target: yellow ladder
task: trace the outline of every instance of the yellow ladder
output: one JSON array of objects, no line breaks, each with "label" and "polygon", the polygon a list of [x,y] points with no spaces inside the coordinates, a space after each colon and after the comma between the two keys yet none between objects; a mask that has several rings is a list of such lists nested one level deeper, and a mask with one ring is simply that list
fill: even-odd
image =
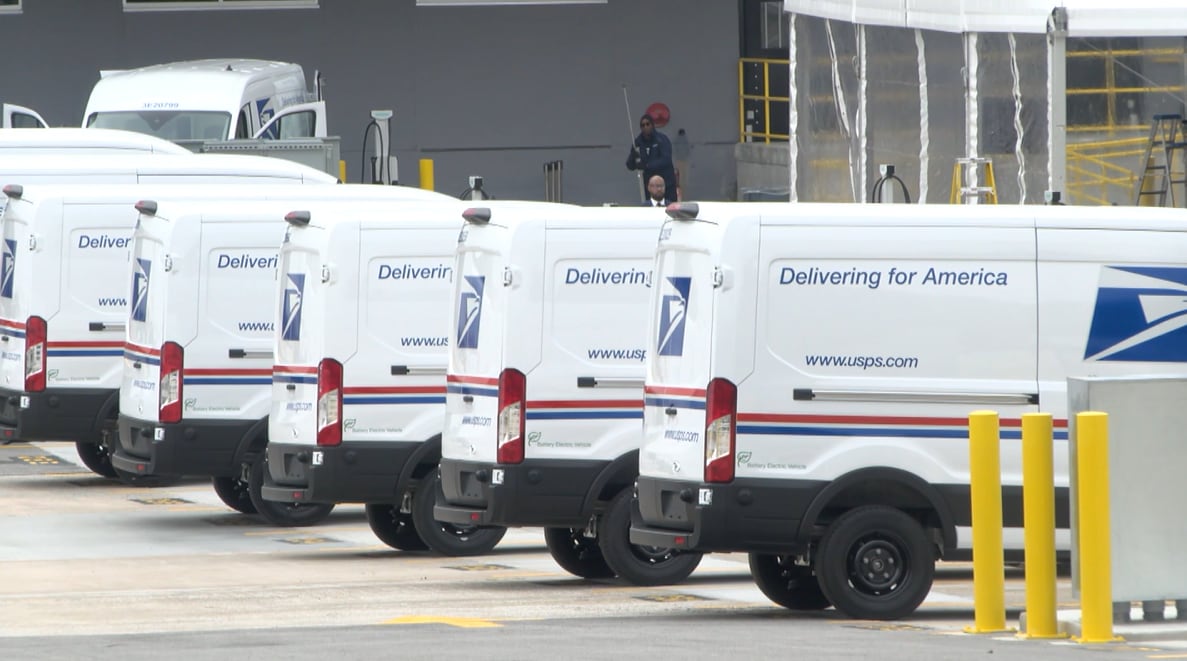
[{"label": "yellow ladder", "polygon": [[1181,114],[1155,114],[1153,119],[1145,152],[1141,162],[1143,169],[1136,183],[1134,205],[1159,206],[1166,206],[1169,197],[1170,206],[1176,206],[1175,185],[1187,183],[1187,179],[1180,173],[1175,172],[1175,154],[1187,145],[1182,139],[1187,138],[1187,128],[1182,135],[1179,130],[1184,123]]},{"label": "yellow ladder", "polygon": [[[985,157],[971,158],[956,158],[953,170],[950,197],[950,204],[964,204],[971,198],[975,198],[989,204],[997,204],[998,200],[992,163],[991,159]],[[965,185],[965,167],[983,167],[983,173],[977,180],[985,184],[975,187]]]}]

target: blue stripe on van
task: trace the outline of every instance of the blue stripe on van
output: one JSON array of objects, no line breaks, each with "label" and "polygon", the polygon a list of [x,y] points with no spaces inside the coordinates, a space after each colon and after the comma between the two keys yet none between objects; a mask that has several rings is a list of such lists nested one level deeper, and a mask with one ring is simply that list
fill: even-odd
[{"label": "blue stripe on van", "polygon": [[546,411],[534,411],[529,408],[526,414],[526,419],[531,420],[593,419],[643,419],[643,410],[592,410],[562,411],[558,410]]},{"label": "blue stripe on van", "polygon": [[354,397],[348,396],[343,398],[343,405],[370,405],[401,404],[405,405],[412,404],[445,404],[447,399],[443,396],[378,396]]},{"label": "blue stripe on van", "polygon": [[706,406],[705,400],[694,400],[676,399],[653,397],[646,397],[643,403],[647,406],[683,408],[698,410],[704,410]]},{"label": "blue stripe on van", "polygon": [[446,389],[447,393],[493,397],[498,397],[498,388],[484,388],[466,385],[452,384],[447,384]]}]

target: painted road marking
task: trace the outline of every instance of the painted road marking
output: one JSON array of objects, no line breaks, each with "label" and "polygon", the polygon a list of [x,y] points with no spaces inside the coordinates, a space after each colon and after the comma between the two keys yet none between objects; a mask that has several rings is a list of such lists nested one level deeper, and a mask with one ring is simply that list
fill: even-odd
[{"label": "painted road marking", "polygon": [[403,616],[384,621],[383,624],[441,624],[461,628],[498,628],[503,626],[493,621],[476,618],[430,616]]}]

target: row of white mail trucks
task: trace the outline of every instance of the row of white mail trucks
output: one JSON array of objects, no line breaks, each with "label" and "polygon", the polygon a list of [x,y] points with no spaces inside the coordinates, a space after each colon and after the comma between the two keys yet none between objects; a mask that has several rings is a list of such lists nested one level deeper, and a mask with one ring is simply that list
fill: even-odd
[{"label": "row of white mail trucks", "polygon": [[221,185],[139,187],[111,203],[107,217],[94,211],[116,185],[54,187],[31,184],[6,188],[4,278],[0,285],[0,370],[6,404],[0,419],[12,437],[49,423],[68,396],[88,399],[89,423],[50,435],[104,448],[111,471],[129,481],[205,474],[228,506],[285,525],[311,524],[328,515],[335,503],[365,503],[370,527],[389,546],[462,555],[488,552],[510,526],[543,526],[548,549],[561,568],[586,578],[618,576],[636,584],[671,583],[689,576],[705,552],[747,552],[757,586],[775,602],[793,609],[834,608],[852,617],[890,619],[910,615],[929,593],[937,560],[970,557],[967,414],[988,407],[1002,414],[1004,537],[1010,554],[1021,548],[1020,414],[1043,409],[1056,415],[1057,520],[1067,541],[1067,376],[1176,372],[1184,361],[1187,226],[1180,210],[1143,208],[680,203],[667,208],[586,208],[552,203],[486,202],[480,208],[400,187],[256,186],[250,196]]}]

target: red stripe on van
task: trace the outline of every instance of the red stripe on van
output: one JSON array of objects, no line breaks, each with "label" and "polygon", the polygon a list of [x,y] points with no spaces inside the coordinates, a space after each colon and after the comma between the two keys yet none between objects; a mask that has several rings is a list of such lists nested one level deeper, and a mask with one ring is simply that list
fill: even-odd
[{"label": "red stripe on van", "polygon": [[273,372],[283,373],[304,374],[317,374],[317,366],[296,366],[274,365],[272,369]]},{"label": "red stripe on van", "polygon": [[25,322],[21,322],[0,318],[0,327],[8,328],[16,330],[25,330],[26,326]]},{"label": "red stripe on van", "polygon": [[199,368],[185,368],[183,373],[187,376],[271,376],[273,370],[269,369],[251,369],[247,368],[233,369]]},{"label": "red stripe on van", "polygon": [[395,387],[373,386],[358,386],[354,387],[343,387],[343,395],[382,394],[442,394],[446,392],[445,386],[403,386]]},{"label": "red stripe on van", "polygon": [[[900,416],[864,416],[747,413],[738,413],[738,422],[778,422],[836,424],[872,424],[895,425],[952,426],[963,426],[968,424],[968,418],[951,418]],[[1000,419],[999,424],[1004,427],[1021,427],[1022,419]],[[1067,419],[1054,419],[1053,426],[1059,428],[1067,427]]]},{"label": "red stripe on van", "polygon": [[48,343],[48,347],[53,348],[123,348],[126,344],[121,341],[52,341]]},{"label": "red stripe on van", "polygon": [[160,356],[160,348],[152,348],[140,345],[130,342],[125,342],[124,347],[126,350],[155,357]]},{"label": "red stripe on van", "polygon": [[643,400],[529,400],[526,404],[528,408],[562,409],[605,408],[638,409],[643,407]]},{"label": "red stripe on van", "polygon": [[675,387],[648,385],[644,385],[644,394],[670,395],[705,398],[706,394],[706,390],[693,388]]},{"label": "red stripe on van", "polygon": [[450,374],[446,376],[447,382],[454,383],[458,383],[476,385],[499,386],[499,378],[482,377]]}]

